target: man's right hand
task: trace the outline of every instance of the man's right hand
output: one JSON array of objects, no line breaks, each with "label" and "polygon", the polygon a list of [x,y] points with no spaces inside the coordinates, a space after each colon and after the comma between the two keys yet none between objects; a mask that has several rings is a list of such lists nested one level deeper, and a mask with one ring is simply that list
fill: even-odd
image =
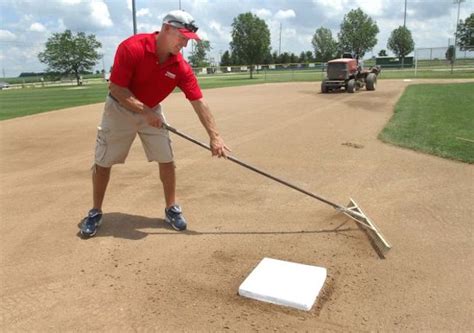
[{"label": "man's right hand", "polygon": [[158,114],[153,111],[152,109],[148,108],[147,107],[143,113],[143,117],[144,116],[148,124],[153,127],[161,128],[162,124],[162,121]]}]

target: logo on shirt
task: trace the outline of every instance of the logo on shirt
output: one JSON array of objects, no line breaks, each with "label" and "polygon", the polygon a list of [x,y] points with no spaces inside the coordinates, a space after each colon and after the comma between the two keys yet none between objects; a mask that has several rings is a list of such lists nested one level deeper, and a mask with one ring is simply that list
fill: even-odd
[{"label": "logo on shirt", "polygon": [[176,78],[176,74],[170,73],[172,72],[167,71],[165,74],[165,76],[170,77],[168,78],[174,79]]}]

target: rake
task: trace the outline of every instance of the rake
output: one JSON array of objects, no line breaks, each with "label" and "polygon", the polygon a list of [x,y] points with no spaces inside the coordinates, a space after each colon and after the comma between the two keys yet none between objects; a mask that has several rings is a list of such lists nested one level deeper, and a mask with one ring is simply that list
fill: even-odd
[{"label": "rake", "polygon": [[[268,173],[241,161],[236,158],[231,156],[227,156],[227,159],[237,164],[273,180],[309,196],[333,207],[339,212],[342,213],[356,222],[367,235],[371,243],[375,250],[381,258],[385,258],[385,254],[391,249],[391,245],[385,238],[373,221],[369,218],[367,216],[351,197],[347,207],[332,202],[320,196],[307,191],[286,181],[271,175]],[[167,124],[163,123],[162,127],[167,130],[208,150],[211,150],[210,146],[199,141],[181,132]]]}]

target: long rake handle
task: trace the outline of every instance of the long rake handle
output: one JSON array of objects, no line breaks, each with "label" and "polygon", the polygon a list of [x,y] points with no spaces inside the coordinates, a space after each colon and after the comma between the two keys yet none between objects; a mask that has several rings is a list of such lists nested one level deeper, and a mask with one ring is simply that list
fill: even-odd
[{"label": "long rake handle", "polygon": [[[301,188],[286,181],[271,175],[268,173],[241,161],[236,158],[231,156],[227,156],[227,159],[246,168],[269,178],[293,189],[305,194],[329,205],[339,210],[347,211],[347,208],[341,206],[326,199],[322,197],[307,191]],[[206,149],[211,151],[210,146],[199,141],[185,134],[180,132],[176,129],[167,124],[163,123],[162,127],[177,135],[202,147]]]}]

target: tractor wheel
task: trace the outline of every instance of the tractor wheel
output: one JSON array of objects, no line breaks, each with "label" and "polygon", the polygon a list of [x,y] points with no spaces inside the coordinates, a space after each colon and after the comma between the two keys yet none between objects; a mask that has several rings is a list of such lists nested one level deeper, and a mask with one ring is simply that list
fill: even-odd
[{"label": "tractor wheel", "polygon": [[328,93],[328,88],[326,84],[326,82],[324,79],[321,83],[321,92],[324,93]]},{"label": "tractor wheel", "polygon": [[354,93],[356,88],[356,83],[354,79],[350,79],[347,84],[347,88],[346,89],[348,93]]},{"label": "tractor wheel", "polygon": [[375,86],[377,79],[377,77],[375,73],[369,73],[366,78],[366,89],[370,91],[375,90]]}]

